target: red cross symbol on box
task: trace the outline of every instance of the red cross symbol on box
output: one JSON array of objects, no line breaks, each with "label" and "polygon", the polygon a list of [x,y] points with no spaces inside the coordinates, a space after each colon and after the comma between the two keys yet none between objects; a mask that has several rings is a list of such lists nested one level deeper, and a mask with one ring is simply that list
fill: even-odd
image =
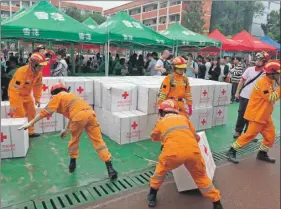
[{"label": "red cross symbol on box", "polygon": [[4,142],[5,139],[7,139],[7,136],[5,135],[1,132],[1,142]]},{"label": "red cross symbol on box", "polygon": [[135,122],[130,126],[135,130],[137,128],[138,124]]},{"label": "red cross symbol on box", "polygon": [[129,95],[126,90],[122,95],[122,96],[125,100]]},{"label": "red cross symbol on box", "polygon": [[219,109],[218,114],[220,117],[221,115],[223,112],[222,113],[221,109]]},{"label": "red cross symbol on box", "polygon": [[221,93],[222,93],[223,96],[226,92],[224,88]]},{"label": "red cross symbol on box", "polygon": [[208,150],[206,146],[204,145],[203,144],[204,151],[207,156],[208,154]]},{"label": "red cross symbol on box", "polygon": [[201,122],[203,126],[206,124],[206,120],[204,118]]},{"label": "red cross symbol on box", "polygon": [[204,97],[209,93],[205,90],[204,90],[202,94],[204,95]]},{"label": "red cross symbol on box", "polygon": [[10,118],[13,118],[14,113],[11,112],[11,109],[8,114],[9,119]]},{"label": "red cross symbol on box", "polygon": [[80,85],[79,87],[77,90],[79,93],[80,95],[84,90]]},{"label": "red cross symbol on box", "polygon": [[53,115],[49,114],[46,116],[47,120],[51,120],[50,119],[52,116]]},{"label": "red cross symbol on box", "polygon": [[45,92],[48,88],[48,86],[44,84],[43,83],[42,90]]}]

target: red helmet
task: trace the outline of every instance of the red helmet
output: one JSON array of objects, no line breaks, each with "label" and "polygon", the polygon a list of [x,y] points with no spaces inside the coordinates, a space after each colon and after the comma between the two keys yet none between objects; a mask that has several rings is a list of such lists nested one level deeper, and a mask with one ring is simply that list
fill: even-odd
[{"label": "red helmet", "polygon": [[37,53],[33,53],[29,59],[29,62],[32,64],[37,64],[41,66],[46,66],[47,64],[45,57],[43,54],[39,53],[35,52]]},{"label": "red helmet", "polygon": [[165,112],[170,112],[179,113],[179,108],[177,102],[171,99],[163,101],[159,108],[159,110],[161,110]]},{"label": "red helmet", "polygon": [[55,90],[60,89],[65,89],[63,90],[68,91],[67,87],[62,83],[58,83],[54,84],[51,88],[51,95],[54,95],[55,94]]},{"label": "red helmet", "polygon": [[264,67],[264,72],[266,72],[268,74],[280,74],[280,61],[278,60],[272,60],[268,62]]},{"label": "red helmet", "polygon": [[270,57],[268,53],[266,52],[258,52],[256,55],[256,59],[260,59],[264,61],[265,62],[269,61]]},{"label": "red helmet", "polygon": [[182,69],[186,69],[187,65],[187,61],[183,58],[180,56],[179,56],[173,59],[173,65],[177,68]]}]

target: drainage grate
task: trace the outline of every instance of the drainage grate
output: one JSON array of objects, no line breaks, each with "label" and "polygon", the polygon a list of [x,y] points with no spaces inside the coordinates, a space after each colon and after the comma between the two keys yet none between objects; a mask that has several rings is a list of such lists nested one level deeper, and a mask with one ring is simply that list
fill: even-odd
[{"label": "drainage grate", "polygon": [[31,201],[27,201],[29,202],[25,202],[18,204],[2,208],[3,209],[35,209],[35,206],[33,202]]},{"label": "drainage grate", "polygon": [[55,209],[70,208],[75,207],[81,204],[85,204],[86,203],[94,200],[94,199],[88,191],[87,189],[83,188],[77,188],[77,190],[72,190],[61,193],[59,193],[50,197],[42,198],[34,201],[36,208],[37,209]]},{"label": "drainage grate", "polygon": [[124,178],[119,177],[116,181],[112,182],[108,180],[102,182],[94,183],[86,187],[92,196],[96,199],[97,199],[114,194],[131,189],[137,187],[137,185],[128,177],[126,178],[122,177]]}]

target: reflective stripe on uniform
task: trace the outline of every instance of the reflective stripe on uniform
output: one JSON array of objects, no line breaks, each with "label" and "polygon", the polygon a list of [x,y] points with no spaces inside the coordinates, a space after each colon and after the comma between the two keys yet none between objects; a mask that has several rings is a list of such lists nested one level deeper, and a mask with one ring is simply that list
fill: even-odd
[{"label": "reflective stripe on uniform", "polygon": [[185,125],[183,126],[175,126],[171,128],[170,128],[164,133],[162,137],[164,138],[170,133],[173,131],[178,130],[182,130],[180,129],[186,130],[190,130],[189,126]]},{"label": "reflective stripe on uniform", "polygon": [[268,152],[269,151],[269,147],[263,144],[261,144],[259,150],[261,151]]},{"label": "reflective stripe on uniform", "polygon": [[241,148],[241,145],[236,141],[232,144],[232,148],[237,151]]},{"label": "reflective stripe on uniform", "polygon": [[166,100],[167,95],[163,92],[160,92],[159,97],[159,99],[164,100]]},{"label": "reflective stripe on uniform", "polygon": [[269,101],[272,102],[273,102],[279,99],[279,97],[277,93],[278,92],[273,92],[270,94]]},{"label": "reflective stripe on uniform", "polygon": [[154,173],[152,177],[158,180],[163,181],[164,181],[166,177],[164,176],[159,176]]},{"label": "reflective stripe on uniform", "polygon": [[99,152],[103,150],[108,149],[107,146],[103,145],[105,146],[102,146],[96,149],[96,152]]},{"label": "reflective stripe on uniform", "polygon": [[254,88],[258,90],[260,89],[260,88],[256,83],[254,87]]},{"label": "reflective stripe on uniform", "polygon": [[202,192],[201,193],[205,194],[203,193],[207,193],[210,192],[213,188],[214,190],[214,186],[212,183],[209,187],[205,188],[200,188],[198,189]]},{"label": "reflective stripe on uniform", "polygon": [[41,82],[39,83],[34,84],[34,86],[40,86],[44,84]]},{"label": "reflective stripe on uniform", "polygon": [[78,146],[71,148],[72,147],[68,148],[69,153],[70,152],[73,152],[79,149],[79,147]]},{"label": "reflective stripe on uniform", "polygon": [[48,109],[48,106],[47,106],[44,108],[47,113],[52,114],[56,111],[52,111]]}]

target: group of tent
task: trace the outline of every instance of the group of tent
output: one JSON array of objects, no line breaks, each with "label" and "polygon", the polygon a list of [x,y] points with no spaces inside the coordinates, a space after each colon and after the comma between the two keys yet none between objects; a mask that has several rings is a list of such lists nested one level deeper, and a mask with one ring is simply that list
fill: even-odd
[{"label": "group of tent", "polygon": [[206,36],[195,33],[189,30],[176,22],[163,32],[159,33],[137,21],[126,13],[122,11],[113,16],[100,25],[98,25],[90,18],[81,23],[72,18],[60,11],[53,5],[46,1],[40,1],[32,7],[28,9],[22,9],[6,20],[2,22],[1,31],[2,39],[15,39],[32,41],[43,40],[55,42],[94,44],[98,45],[105,44],[113,46],[132,47],[137,48],[139,47],[143,49],[148,48],[151,50],[155,48],[159,49],[167,47],[172,48],[174,47],[182,49],[188,47],[196,49],[211,48],[216,48],[225,51],[246,51],[250,52],[259,51],[275,51],[280,50],[280,43],[277,47],[272,45],[273,40],[268,41],[268,38],[262,41],[253,37],[248,32],[243,31],[230,39],[227,38],[217,30]]}]

